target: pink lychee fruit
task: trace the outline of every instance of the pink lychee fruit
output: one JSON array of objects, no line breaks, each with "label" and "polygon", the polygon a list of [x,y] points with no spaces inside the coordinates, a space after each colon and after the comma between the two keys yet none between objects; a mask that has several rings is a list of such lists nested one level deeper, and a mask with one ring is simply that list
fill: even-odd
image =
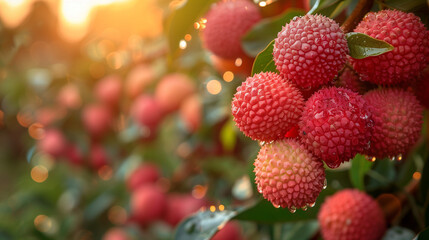
[{"label": "pink lychee fruit", "polygon": [[155,74],[153,69],[148,65],[141,64],[136,66],[131,70],[127,76],[124,88],[125,88],[125,93],[132,99],[133,99],[139,95],[145,90],[154,82],[155,78]]},{"label": "pink lychee fruit", "polygon": [[200,98],[197,94],[195,94],[185,99],[180,107],[180,116],[189,132],[195,132],[199,128],[201,124],[202,114],[203,109],[202,108],[202,102]]},{"label": "pink lychee fruit", "polygon": [[239,223],[234,221],[229,221],[231,222],[226,223],[224,227],[219,230],[211,239],[212,240],[244,240],[243,231]]},{"label": "pink lychee fruit", "polygon": [[360,80],[359,74],[354,71],[351,67],[345,67],[334,84],[337,87],[342,87],[348,89],[349,89],[360,94],[363,94],[370,88],[369,83],[364,81]]},{"label": "pink lychee fruit", "polygon": [[370,140],[372,129],[372,122],[371,113],[366,102],[361,95],[348,89],[332,87],[321,89],[309,98],[305,105],[299,125],[301,139],[308,149],[323,160],[330,168],[336,168],[343,162],[348,161],[358,153],[362,153],[369,148]]},{"label": "pink lychee fruit", "polygon": [[169,224],[170,226],[174,227],[185,218],[196,212],[203,207],[208,205],[207,201],[203,199],[195,199],[192,195],[186,194],[172,194],[168,196],[168,202],[167,209],[166,213],[164,217],[165,222]]},{"label": "pink lychee fruit", "polygon": [[104,235],[102,240],[131,240],[130,236],[122,229],[117,227],[116,227],[108,230]]},{"label": "pink lychee fruit", "polygon": [[236,124],[245,135],[255,140],[265,141],[269,141],[283,138],[286,133],[297,123],[301,114],[304,103],[303,97],[297,88],[288,81],[284,80],[278,74],[269,72],[262,72],[246,79],[237,89],[232,102],[232,113]]},{"label": "pink lychee fruit", "polygon": [[98,81],[95,87],[95,95],[100,102],[106,105],[111,107],[115,107],[118,106],[120,100],[122,88],[122,81],[120,77],[115,75],[110,75]]},{"label": "pink lychee fruit", "polygon": [[213,6],[206,16],[207,21],[204,29],[202,38],[205,47],[213,53],[221,58],[230,59],[245,56],[245,54],[241,44],[241,39],[255,24],[261,20],[261,15],[257,6],[256,6],[251,2],[247,0],[239,0],[231,1],[229,0],[220,2]]},{"label": "pink lychee fruit", "polygon": [[345,64],[348,52],[348,47],[345,35],[338,24],[333,20],[327,17],[320,15],[306,15],[302,17],[295,17],[290,23],[286,24],[280,32],[275,40],[273,52],[274,60],[277,70],[287,79],[294,83],[301,88],[313,88],[332,81]]},{"label": "pink lychee fruit", "polygon": [[69,109],[77,109],[81,106],[82,102],[81,96],[79,90],[77,86],[73,84],[68,84],[64,86],[63,86],[58,93],[57,100],[59,105],[64,108]]},{"label": "pink lychee fruit", "polygon": [[150,128],[154,128],[159,125],[163,118],[163,112],[161,107],[157,100],[153,97],[148,95],[140,95],[133,103],[130,111],[132,116],[139,125],[144,126]]},{"label": "pink lychee fruit", "polygon": [[269,201],[276,207],[288,208],[292,213],[298,208],[306,209],[309,206],[313,206],[324,185],[325,179],[325,172],[322,161],[318,159],[301,144],[296,139],[285,139],[268,143],[262,146],[254,163],[255,180],[257,185],[258,191],[263,194],[263,197]]},{"label": "pink lychee fruit", "polygon": [[359,24],[354,31],[366,34],[376,39],[385,41],[393,46],[393,50],[377,56],[373,56],[362,59],[349,58],[354,68],[360,75],[362,80],[383,85],[390,85],[402,82],[409,82],[415,79],[428,63],[429,55],[428,57],[429,46],[428,42],[429,36],[428,32],[419,17],[411,13],[407,13],[396,10],[383,10],[375,13],[373,12],[368,13]]},{"label": "pink lychee fruit", "polygon": [[338,192],[332,196],[327,198],[326,200],[322,205],[318,215],[318,219],[320,226],[322,235],[325,240],[334,240],[338,239],[347,240],[357,240],[361,239],[370,240],[377,240],[382,237],[386,229],[386,222],[381,208],[373,198],[365,193],[354,189],[346,189]]},{"label": "pink lychee fruit", "polygon": [[178,110],[181,104],[188,96],[192,95],[195,91],[195,87],[191,79],[186,75],[179,73],[173,73],[163,77],[160,82],[159,82],[155,91],[155,99],[160,105],[163,112],[168,113]]},{"label": "pink lychee fruit", "polygon": [[412,92],[399,89],[377,89],[364,94],[364,98],[370,107],[374,128],[370,141],[370,148],[367,155],[378,157],[376,158],[393,157],[407,153],[420,137],[423,119],[423,108],[415,97]]},{"label": "pink lychee fruit", "polygon": [[97,137],[101,136],[107,132],[111,127],[113,119],[112,114],[106,106],[98,104],[93,104],[85,107],[82,114],[82,119],[84,126],[89,133],[93,136]]},{"label": "pink lychee fruit", "polygon": [[37,146],[39,150],[55,158],[56,158],[62,155],[65,151],[67,147],[67,141],[65,137],[61,131],[57,129],[47,129],[45,132],[44,137],[38,141]]},{"label": "pink lychee fruit", "polygon": [[145,227],[154,222],[161,219],[165,213],[167,202],[165,193],[157,187],[153,185],[144,185],[132,193],[131,198],[131,205],[132,217],[136,222]]},{"label": "pink lychee fruit", "polygon": [[82,166],[84,163],[84,158],[82,152],[79,148],[79,147],[73,144],[70,144],[66,149],[64,153],[64,156],[69,163],[76,166]]},{"label": "pink lychee fruit", "polygon": [[89,164],[94,170],[98,170],[104,166],[109,165],[109,157],[102,145],[98,144],[93,144],[90,149],[89,156]]},{"label": "pink lychee fruit", "polygon": [[126,183],[129,190],[131,191],[135,191],[142,186],[147,185],[151,185],[155,183],[159,180],[161,174],[160,173],[159,168],[155,165],[147,163],[145,163],[134,170],[127,179]]}]

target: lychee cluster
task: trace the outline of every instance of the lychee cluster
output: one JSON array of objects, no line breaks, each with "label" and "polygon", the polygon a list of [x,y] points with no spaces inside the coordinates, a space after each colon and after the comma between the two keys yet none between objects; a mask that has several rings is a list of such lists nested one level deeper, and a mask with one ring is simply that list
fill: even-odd
[{"label": "lychee cluster", "polygon": [[[259,192],[276,207],[280,206],[292,210],[312,206],[324,185],[325,176],[323,162],[330,168],[336,168],[354,158],[356,154],[368,155],[368,159],[404,157],[419,139],[422,126],[422,116],[423,108],[409,86],[418,77],[424,80],[423,70],[427,64],[427,31],[416,15],[390,10],[367,14],[355,31],[364,33],[393,45],[395,50],[373,57],[355,59],[348,55],[349,51],[345,34],[335,21],[321,15],[306,15],[302,17],[296,17],[281,30],[274,42],[273,60],[279,74],[272,72],[261,72],[247,78],[237,90],[232,101],[232,114],[238,128],[248,137],[261,141],[261,148],[254,164],[255,179]],[[375,232],[370,229],[358,230],[368,237]],[[392,85],[399,82],[403,83],[403,89]],[[346,59],[352,64],[346,66]]]}]

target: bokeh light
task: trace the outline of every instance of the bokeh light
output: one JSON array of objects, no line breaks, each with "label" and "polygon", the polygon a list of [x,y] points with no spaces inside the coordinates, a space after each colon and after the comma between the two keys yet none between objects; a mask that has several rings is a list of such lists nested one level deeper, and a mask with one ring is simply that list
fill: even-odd
[{"label": "bokeh light", "polygon": [[32,180],[38,183],[42,183],[43,182],[47,179],[49,175],[48,170],[47,168],[41,165],[37,165],[31,169],[31,176]]},{"label": "bokeh light", "polygon": [[216,95],[220,93],[222,89],[222,87],[221,83],[217,80],[210,80],[207,84],[206,86],[207,90],[210,94]]}]

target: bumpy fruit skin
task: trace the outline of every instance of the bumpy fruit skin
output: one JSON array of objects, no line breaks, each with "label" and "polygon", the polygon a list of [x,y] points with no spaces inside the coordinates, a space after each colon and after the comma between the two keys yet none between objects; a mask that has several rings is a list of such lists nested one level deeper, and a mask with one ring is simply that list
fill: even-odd
[{"label": "bumpy fruit skin", "polygon": [[228,1],[220,2],[212,7],[206,16],[207,21],[206,26],[203,32],[203,39],[205,47],[216,55],[222,58],[231,59],[243,56],[246,56],[241,46],[241,39],[248,30],[255,24],[261,20],[261,15],[258,8],[254,4],[247,0],[237,0],[235,1]]},{"label": "bumpy fruit skin", "polygon": [[153,222],[162,218],[165,213],[165,211],[167,204],[167,200],[165,195],[158,187],[151,185],[146,185],[137,189],[131,196],[131,207],[132,215],[133,219],[137,221],[141,226],[146,226]]},{"label": "bumpy fruit skin", "polygon": [[338,192],[326,200],[322,205],[318,215],[322,235],[325,240],[359,240],[363,239],[368,240],[377,240],[381,238],[386,229],[386,224],[383,212],[375,200],[365,193],[358,190],[351,189],[347,189]]},{"label": "bumpy fruit skin", "polygon": [[280,206],[292,210],[298,208],[304,208],[307,206],[312,206],[322,189],[325,181],[325,172],[322,161],[318,159],[301,144],[296,139],[285,139],[263,145],[254,164],[254,171],[256,176],[255,180],[258,188],[258,191],[262,193],[264,198],[271,202],[275,207]]},{"label": "bumpy fruit skin", "polygon": [[229,222],[212,237],[211,240],[242,240],[244,239],[241,227],[237,222],[231,221],[233,222]]},{"label": "bumpy fruit skin", "polygon": [[164,113],[170,113],[174,111],[178,110],[181,104],[188,96],[192,95],[195,91],[195,87],[191,79],[186,75],[178,73],[173,73],[163,77],[160,82],[159,82],[155,91],[155,98],[160,106]]},{"label": "bumpy fruit skin", "polygon": [[345,67],[335,83],[335,86],[340,87],[346,88],[358,93],[363,94],[367,91],[368,88],[370,88],[369,83],[360,79],[359,74],[356,73],[353,69],[349,67]]},{"label": "bumpy fruit skin", "polygon": [[296,17],[279,32],[278,36],[275,40],[273,54],[276,67],[283,76],[291,81],[301,88],[313,88],[329,82],[335,77],[345,64],[348,52],[348,47],[344,32],[341,30],[339,25],[332,19],[319,15],[306,15],[302,17]]},{"label": "bumpy fruit skin", "polygon": [[378,157],[376,158],[393,157],[407,153],[414,144],[416,143],[420,136],[422,126],[423,108],[414,95],[410,92],[399,89],[378,89],[371,91],[364,95],[364,98],[370,107],[374,126],[371,141],[371,146],[368,151],[368,155]]},{"label": "bumpy fruit skin", "polygon": [[313,95],[306,103],[299,125],[301,139],[308,149],[323,160],[330,168],[336,168],[343,162],[348,161],[358,153],[360,153],[369,148],[372,126],[371,113],[365,101],[362,96],[348,89],[332,87],[320,90]]},{"label": "bumpy fruit skin", "polygon": [[232,102],[232,113],[236,124],[245,135],[255,140],[268,141],[279,139],[283,137],[289,129],[293,127],[298,121],[301,114],[304,103],[303,97],[297,88],[289,82],[283,79],[277,74],[269,72],[262,72],[246,79],[238,88]]},{"label": "bumpy fruit skin", "polygon": [[154,184],[155,183],[159,180],[160,176],[161,175],[157,166],[152,164],[144,164],[135,169],[130,175],[127,179],[127,186],[129,190],[134,191],[141,187],[141,186]]},{"label": "bumpy fruit skin", "polygon": [[353,32],[360,32],[380,40],[386,41],[394,47],[392,51],[376,56],[359,59],[349,58],[354,68],[360,75],[362,80],[384,85],[390,85],[413,80],[423,69],[428,63],[429,58],[428,53],[429,46],[428,41],[429,35],[420,19],[412,13],[407,13],[395,10],[385,10],[375,13],[368,13]]}]

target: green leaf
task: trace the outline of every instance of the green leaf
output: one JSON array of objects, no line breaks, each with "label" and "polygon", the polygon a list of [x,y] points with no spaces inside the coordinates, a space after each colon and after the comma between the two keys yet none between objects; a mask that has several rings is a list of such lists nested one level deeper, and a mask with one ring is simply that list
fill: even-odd
[{"label": "green leaf", "polygon": [[325,16],[330,18],[334,18],[338,16],[342,11],[350,5],[351,1],[352,0],[324,0],[326,1],[321,1],[322,3],[315,9],[313,14],[317,13]]},{"label": "green leaf", "polygon": [[203,0],[205,1],[197,0],[187,0],[172,13],[167,22],[166,31],[167,38],[169,43],[169,49],[171,54],[175,54],[175,53],[179,48],[179,43],[184,37],[191,29],[195,21],[201,16],[205,13],[212,3],[216,2],[216,0]]},{"label": "green leaf", "polygon": [[387,52],[391,51],[395,48],[388,43],[384,41],[373,38],[363,33],[352,32],[346,34],[347,41],[350,52],[350,56],[356,59],[361,59],[372,56],[377,56]]},{"label": "green leaf", "polygon": [[252,76],[255,74],[262,72],[274,72],[278,73],[278,69],[277,71],[273,58],[273,56],[274,40],[272,40],[263,51],[258,54],[253,64],[252,72]]},{"label": "green leaf", "polygon": [[410,11],[425,8],[427,4],[425,0],[403,1],[405,0],[387,0],[382,3],[390,8],[392,8],[407,12]]},{"label": "green leaf", "polygon": [[234,122],[231,118],[230,120],[225,123],[221,130],[220,134],[220,138],[223,148],[228,151],[232,151],[235,147],[237,139]]},{"label": "green leaf", "polygon": [[392,226],[394,227],[389,228],[386,232],[382,239],[383,240],[410,240],[414,238],[415,234],[414,232],[409,229],[397,226]]},{"label": "green leaf", "polygon": [[249,31],[246,34],[242,39],[242,45],[244,50],[247,54],[251,56],[255,56],[265,48],[273,39],[277,37],[278,32],[281,31],[283,26],[296,16],[300,16],[305,14],[305,12],[301,10],[297,9],[290,9],[283,14],[279,16],[264,19],[258,23]]},{"label": "green leaf", "polygon": [[294,223],[288,223],[283,225],[282,232],[283,232],[282,237],[283,235],[282,240],[304,240],[311,239],[312,235],[313,237],[319,229],[319,225],[317,220],[313,220],[309,221],[302,221]]},{"label": "green leaf", "polygon": [[425,228],[424,230],[419,233],[415,239],[418,240],[425,240],[429,239],[429,228]]},{"label": "green leaf", "polygon": [[84,218],[89,221],[93,221],[94,220],[98,217],[111,206],[114,201],[114,197],[110,194],[106,193],[99,196],[86,207],[84,214]]},{"label": "green leaf", "polygon": [[207,211],[199,212],[181,222],[176,230],[174,240],[207,240],[211,238],[218,230],[232,218],[237,215],[238,211],[232,211],[227,210],[223,211],[214,211],[216,212]]},{"label": "green leaf", "polygon": [[352,165],[350,171],[350,178],[355,188],[357,188],[361,190],[365,190],[364,183],[364,178],[366,173],[370,170],[372,165],[373,165],[373,162],[367,160],[364,155],[357,154],[351,162]]}]

